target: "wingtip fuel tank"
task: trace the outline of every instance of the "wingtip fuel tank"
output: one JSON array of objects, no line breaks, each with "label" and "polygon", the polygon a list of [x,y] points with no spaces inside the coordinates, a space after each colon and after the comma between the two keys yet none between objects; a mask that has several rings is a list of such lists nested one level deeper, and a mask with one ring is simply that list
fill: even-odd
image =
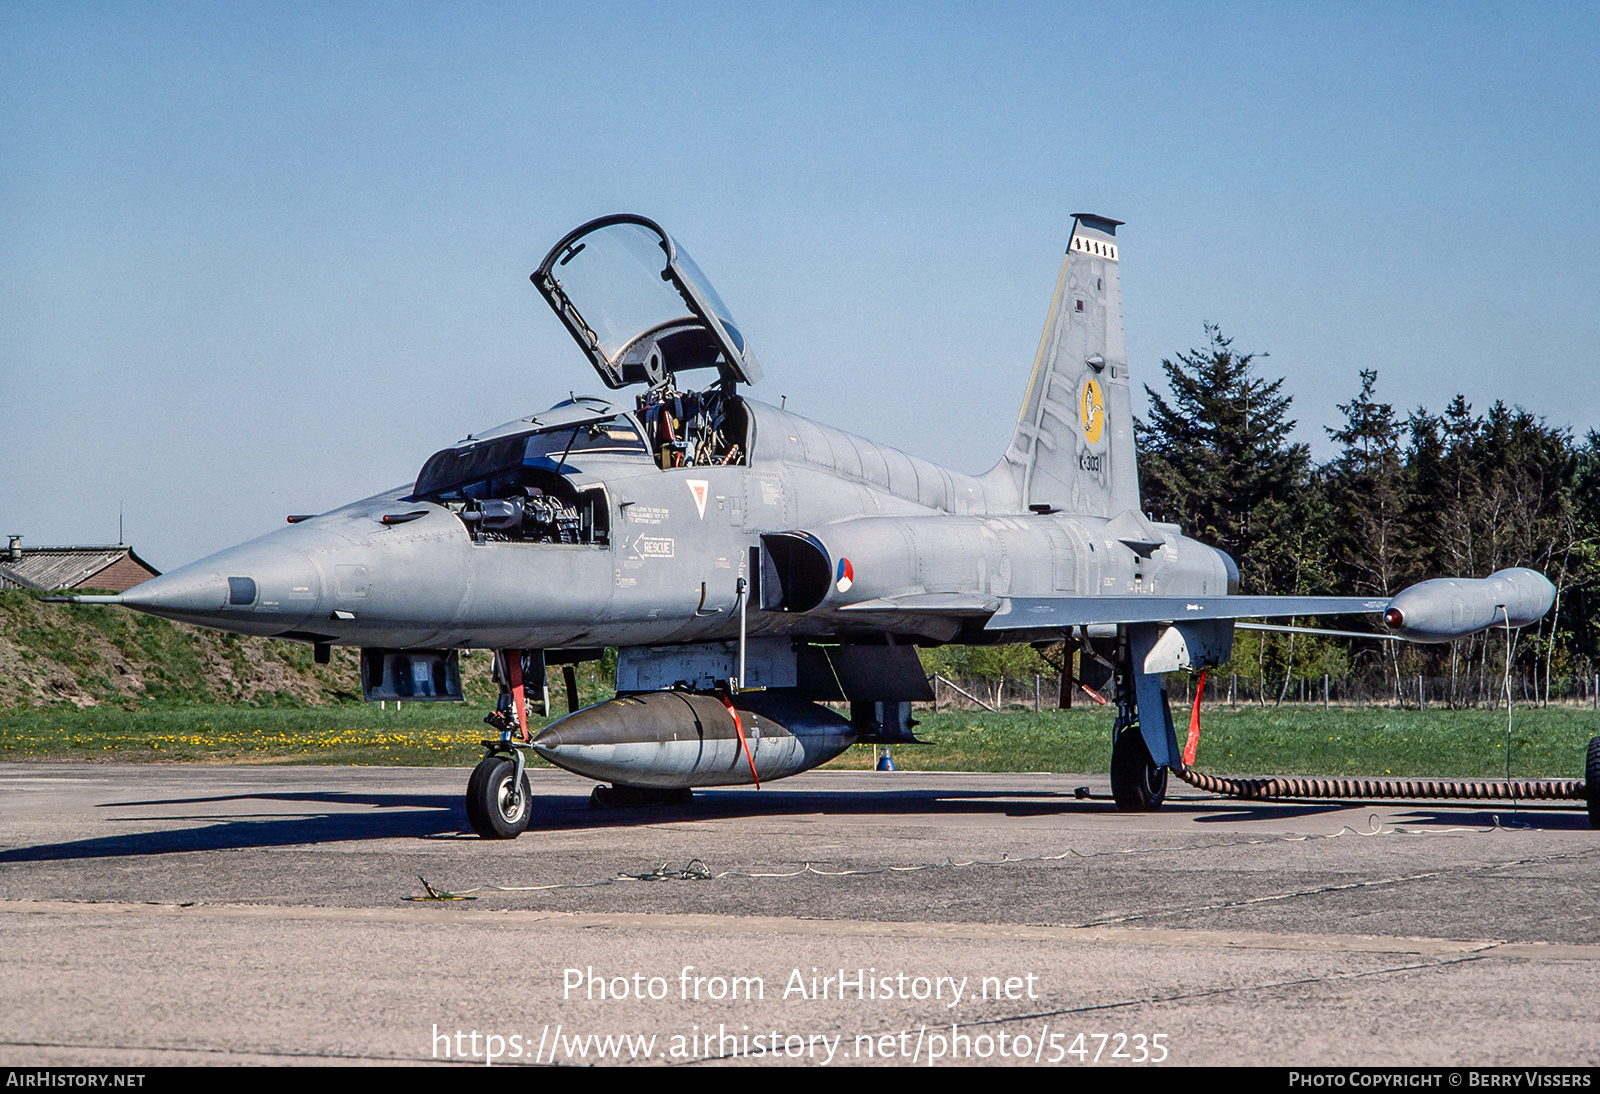
[{"label": "wingtip fuel tank", "polygon": [[1413,585],[1393,598],[1383,616],[1384,622],[1395,635],[1413,642],[1448,642],[1496,626],[1518,628],[1534,624],[1551,609],[1556,590],[1549,580],[1534,570],[1518,567],[1498,571],[1483,579],[1439,578]]}]

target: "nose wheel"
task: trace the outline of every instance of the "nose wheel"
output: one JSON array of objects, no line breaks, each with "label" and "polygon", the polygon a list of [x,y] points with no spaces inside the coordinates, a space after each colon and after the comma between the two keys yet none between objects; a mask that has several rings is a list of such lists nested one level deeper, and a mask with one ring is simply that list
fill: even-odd
[{"label": "nose wheel", "polygon": [[497,751],[485,756],[474,770],[468,784],[465,801],[469,821],[474,831],[483,839],[515,839],[528,827],[531,811],[531,791],[520,752],[515,751],[510,755]]}]

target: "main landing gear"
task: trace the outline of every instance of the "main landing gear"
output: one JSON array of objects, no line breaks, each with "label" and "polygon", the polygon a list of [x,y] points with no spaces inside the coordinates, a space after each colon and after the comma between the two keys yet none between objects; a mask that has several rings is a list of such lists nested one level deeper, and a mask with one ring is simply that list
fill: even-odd
[{"label": "main landing gear", "polygon": [[[1164,801],[1168,778],[1168,768],[1154,764],[1140,727],[1141,715],[1136,692],[1134,660],[1126,628],[1119,628],[1115,655],[1112,665],[1118,710],[1113,729],[1113,746],[1111,762],[1112,795],[1118,810],[1126,812],[1146,812],[1158,810]],[[1160,696],[1162,712],[1169,723],[1171,714],[1165,712],[1166,698],[1163,691]]]},{"label": "main landing gear", "polygon": [[1111,781],[1113,798],[1119,810],[1126,812],[1144,812],[1158,810],[1165,799],[1169,770],[1164,766],[1159,767],[1153,763],[1139,727],[1135,725],[1121,730],[1114,740],[1111,764]]}]

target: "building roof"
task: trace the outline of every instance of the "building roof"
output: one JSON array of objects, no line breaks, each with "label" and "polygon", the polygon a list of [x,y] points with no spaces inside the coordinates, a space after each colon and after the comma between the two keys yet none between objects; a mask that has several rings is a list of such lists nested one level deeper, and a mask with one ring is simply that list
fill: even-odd
[{"label": "building roof", "polygon": [[30,589],[38,591],[43,591],[41,586],[22,576],[13,572],[6,564],[0,564],[0,590],[9,589]]},{"label": "building roof", "polygon": [[121,561],[129,560],[156,576],[160,573],[138,556],[132,548],[124,545],[21,547],[21,560],[13,561],[0,547],[0,586],[49,590],[75,587],[93,583],[91,579]]}]

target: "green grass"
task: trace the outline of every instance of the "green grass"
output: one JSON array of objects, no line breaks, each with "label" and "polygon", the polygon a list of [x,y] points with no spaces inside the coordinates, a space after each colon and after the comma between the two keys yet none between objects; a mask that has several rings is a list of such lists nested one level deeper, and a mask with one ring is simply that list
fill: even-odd
[{"label": "green grass", "polygon": [[[52,710],[0,716],[0,759],[71,761],[163,761],[470,766],[482,755],[478,743],[490,734],[478,705],[409,703],[402,710],[359,704],[321,706],[200,706],[133,712],[105,708]],[[1205,711],[1197,767],[1220,774],[1294,774],[1492,777],[1505,775],[1505,711],[1403,711],[1370,707],[1324,712],[1314,706],[1305,709]],[[895,748],[896,764],[906,770],[1032,771],[1103,773],[1108,769],[1111,715],[1103,709],[1064,712],[920,713],[918,733],[930,744]],[[1587,740],[1600,732],[1600,715],[1585,708],[1517,709],[1513,713],[1512,772],[1515,777],[1582,777]],[[874,750],[857,746],[828,767],[863,768],[873,763]]]},{"label": "green grass", "polygon": [[478,742],[494,734],[481,722],[485,710],[460,703],[410,703],[399,709],[368,704],[305,706],[198,706],[130,712],[111,708],[54,710],[0,716],[0,760],[38,760],[349,764],[472,766],[482,755]]},{"label": "green grass", "polygon": [[[1389,710],[1374,708],[1324,711],[1312,709],[1207,709],[1202,716],[1196,768],[1222,775],[1378,775],[1489,778],[1506,774],[1506,711]],[[917,734],[931,743],[896,747],[894,764],[904,771],[1051,771],[1104,774],[1111,763],[1111,717],[1102,711],[991,714],[986,712],[921,714]],[[1581,778],[1589,738],[1600,734],[1600,714],[1582,709],[1518,710],[1512,711],[1511,770],[1513,778]],[[869,767],[874,754],[866,748],[854,748],[831,764],[836,767]],[[1180,746],[1188,735],[1188,718],[1181,718],[1177,733]]]}]

